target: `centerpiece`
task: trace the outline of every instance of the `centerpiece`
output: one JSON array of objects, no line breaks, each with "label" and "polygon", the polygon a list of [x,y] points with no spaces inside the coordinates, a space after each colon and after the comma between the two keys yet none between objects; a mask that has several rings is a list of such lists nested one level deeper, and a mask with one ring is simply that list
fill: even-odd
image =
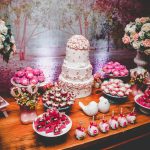
[{"label": "centerpiece", "polygon": [[123,38],[122,39],[123,43],[127,45],[129,45],[130,44],[133,48],[137,50],[137,54],[135,58],[134,57],[134,62],[136,63],[138,67],[143,67],[147,65],[146,56],[145,54],[150,55],[150,18],[148,17],[141,17],[143,18],[138,18],[134,21],[136,22],[130,22],[130,23],[126,25],[125,29],[125,33]]},{"label": "centerpiece", "polygon": [[11,88],[11,95],[16,98],[15,99],[17,103],[20,107],[20,113],[21,113],[20,117],[21,121],[23,124],[27,124],[32,123],[37,116],[36,113],[36,106],[39,94],[38,91],[38,87],[36,86],[28,86],[27,88],[21,87],[23,88],[19,87],[15,87]]}]

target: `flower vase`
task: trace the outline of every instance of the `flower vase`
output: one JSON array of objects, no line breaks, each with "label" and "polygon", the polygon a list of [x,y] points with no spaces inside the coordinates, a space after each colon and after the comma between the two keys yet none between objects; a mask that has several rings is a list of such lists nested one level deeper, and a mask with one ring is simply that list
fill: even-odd
[{"label": "flower vase", "polygon": [[20,106],[20,118],[22,123],[25,124],[29,124],[33,122],[37,116],[36,109],[31,109],[33,110],[28,109],[25,107]]},{"label": "flower vase", "polygon": [[134,61],[137,65],[137,67],[142,67],[143,68],[149,63],[145,60],[147,59],[145,53],[140,51],[141,50],[137,50],[137,54],[135,58],[134,57]]}]

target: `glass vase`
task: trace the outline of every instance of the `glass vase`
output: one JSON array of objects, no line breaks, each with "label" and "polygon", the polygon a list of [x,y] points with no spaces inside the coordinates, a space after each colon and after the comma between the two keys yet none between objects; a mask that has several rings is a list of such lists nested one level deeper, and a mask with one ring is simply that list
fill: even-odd
[{"label": "glass vase", "polygon": [[33,122],[37,116],[36,109],[35,108],[30,110],[30,109],[25,108],[27,107],[20,106],[20,119],[23,124],[29,124]]}]

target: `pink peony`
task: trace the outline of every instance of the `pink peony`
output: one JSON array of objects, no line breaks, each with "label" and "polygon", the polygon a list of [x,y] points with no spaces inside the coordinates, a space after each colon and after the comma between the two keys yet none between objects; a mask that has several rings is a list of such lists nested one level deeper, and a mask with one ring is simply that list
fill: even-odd
[{"label": "pink peony", "polygon": [[130,42],[130,37],[126,35],[124,35],[124,38],[123,36],[122,40],[124,44],[129,44]]},{"label": "pink peony", "polygon": [[150,39],[144,39],[146,40],[142,41],[142,43],[144,47],[150,47]]}]

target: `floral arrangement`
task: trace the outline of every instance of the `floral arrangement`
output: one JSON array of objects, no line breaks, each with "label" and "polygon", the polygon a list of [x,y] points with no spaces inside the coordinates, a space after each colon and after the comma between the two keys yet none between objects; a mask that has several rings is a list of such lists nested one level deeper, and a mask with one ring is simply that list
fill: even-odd
[{"label": "floral arrangement", "polygon": [[9,59],[11,53],[16,51],[15,41],[13,36],[12,35],[11,31],[10,26],[6,26],[4,20],[3,22],[0,18],[0,53],[3,57],[3,58],[7,63]]},{"label": "floral arrangement", "polygon": [[123,38],[122,39],[123,43],[128,45],[129,44],[135,49],[142,51],[143,51],[147,54],[150,54],[150,17],[141,17],[143,18],[138,18],[134,21],[136,22],[130,22],[130,23],[126,25],[125,29],[125,33]]},{"label": "floral arrangement", "polygon": [[98,72],[97,71],[94,75],[94,87],[96,88],[100,88],[100,86],[102,82],[103,76]]},{"label": "floral arrangement", "polygon": [[130,71],[131,81],[130,79],[130,84],[133,85],[137,84],[139,86],[143,85],[145,81],[149,76],[149,75],[148,71],[143,68],[134,68],[136,69],[131,69]]},{"label": "floral arrangement", "polygon": [[15,87],[11,88],[11,94],[14,98],[15,97],[16,100],[18,105],[19,105],[27,109],[27,110],[31,110],[35,109],[36,104],[38,99],[39,94],[38,91],[38,87],[36,86],[29,86],[26,88]]},{"label": "floral arrangement", "polygon": [[58,109],[63,109],[61,108],[69,107],[73,104],[74,104],[75,97],[74,93],[63,90],[65,89],[60,88],[58,83],[54,83],[54,85],[49,84],[47,89],[43,95],[43,102],[45,106],[49,108],[54,107]]}]

